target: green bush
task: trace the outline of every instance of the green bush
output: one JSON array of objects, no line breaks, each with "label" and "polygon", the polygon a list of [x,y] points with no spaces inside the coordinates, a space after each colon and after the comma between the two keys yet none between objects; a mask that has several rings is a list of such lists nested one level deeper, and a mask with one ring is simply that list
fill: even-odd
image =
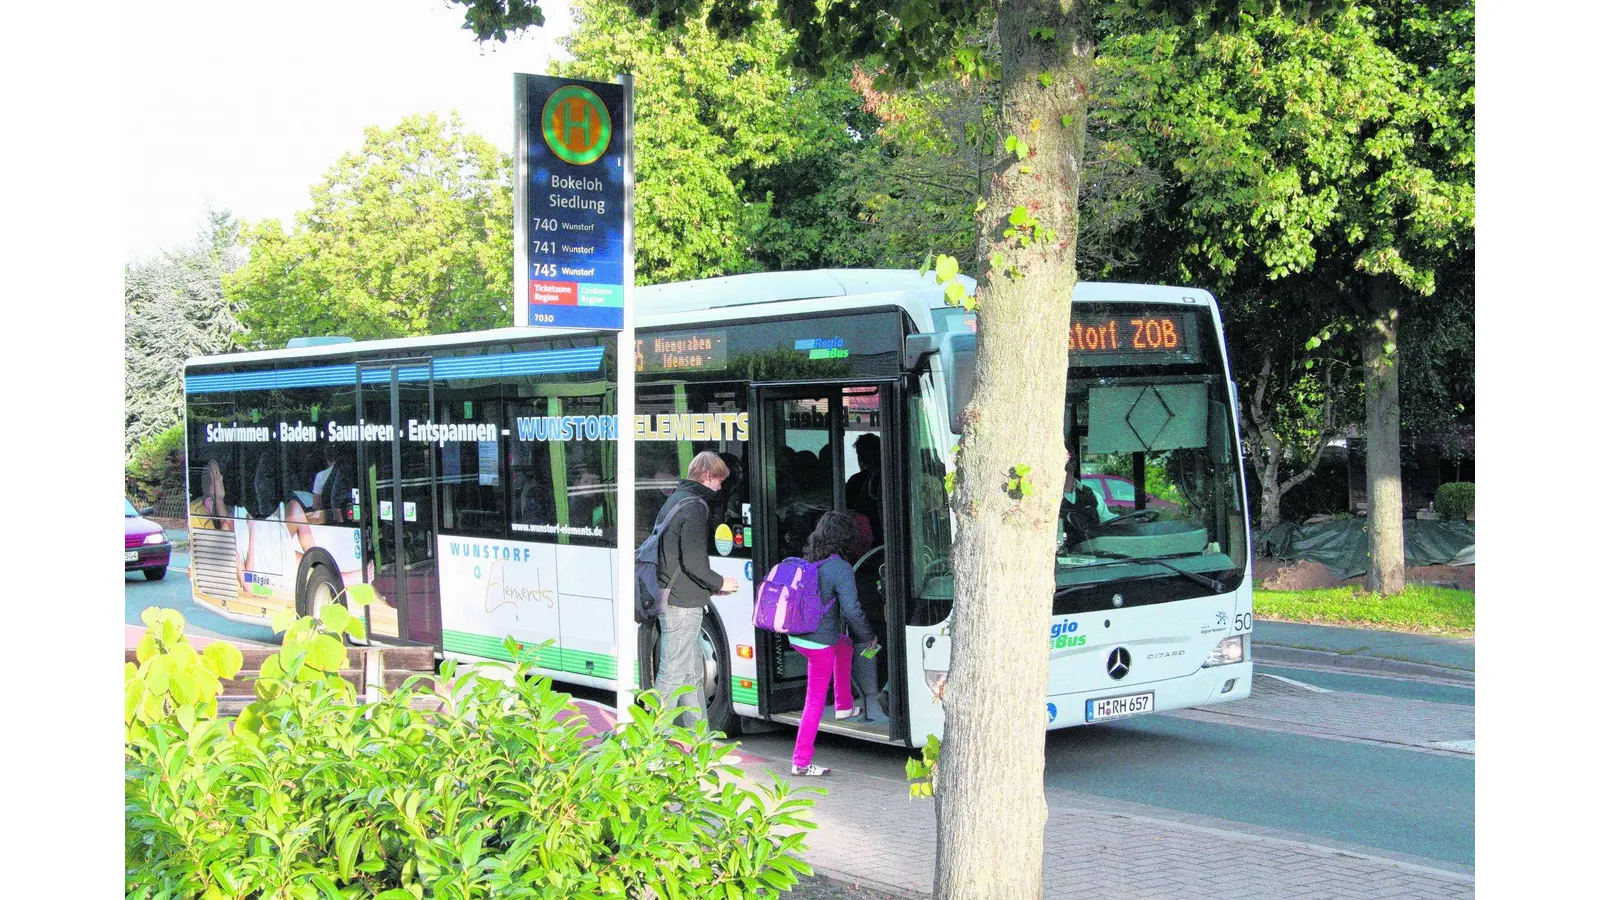
[{"label": "green bush", "polygon": [[[347,662],[340,635],[359,620],[330,605],[320,621],[290,616],[274,624],[285,632],[284,649],[263,664],[254,702],[235,722],[210,718],[163,693],[179,686],[164,674],[192,653],[168,609],[129,674],[126,758],[126,892],[128,897],[287,898],[774,897],[812,870],[799,858],[811,803],[782,783],[747,791],[728,778],[727,749],[712,742],[702,722],[694,731],[666,724],[658,694],[647,691],[631,722],[600,738],[584,738],[581,717],[562,718],[572,699],[520,667],[497,666],[506,680],[458,670],[447,660],[439,676],[417,676],[375,703],[357,704],[353,687],[336,675]],[[207,677],[230,677],[219,659]],[[412,708],[421,698],[437,703],[437,710]]]},{"label": "green bush", "polygon": [[166,495],[175,491],[181,494],[184,483],[184,425],[180,423],[143,440],[125,467],[125,489],[138,507],[155,506]]},{"label": "green bush", "polygon": [[1435,510],[1444,520],[1464,520],[1474,512],[1474,502],[1475,484],[1468,482],[1454,482],[1440,485],[1436,492],[1434,503]]}]

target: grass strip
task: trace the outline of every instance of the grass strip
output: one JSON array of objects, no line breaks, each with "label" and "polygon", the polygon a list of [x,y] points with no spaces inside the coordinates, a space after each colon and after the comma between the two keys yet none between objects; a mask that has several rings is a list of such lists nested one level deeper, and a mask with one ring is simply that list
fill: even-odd
[{"label": "grass strip", "polygon": [[1386,597],[1364,592],[1350,586],[1306,591],[1272,591],[1257,589],[1254,593],[1254,611],[1257,618],[1456,636],[1471,636],[1475,628],[1475,593],[1429,585],[1409,585],[1402,594]]}]

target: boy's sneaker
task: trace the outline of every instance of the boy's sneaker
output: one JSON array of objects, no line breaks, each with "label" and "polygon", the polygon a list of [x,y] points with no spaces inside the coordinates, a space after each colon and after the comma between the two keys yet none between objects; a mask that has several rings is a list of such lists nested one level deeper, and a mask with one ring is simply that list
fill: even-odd
[{"label": "boy's sneaker", "polygon": [[790,770],[791,776],[804,777],[817,777],[826,776],[831,773],[831,769],[827,767],[811,764],[804,767],[792,764]]}]

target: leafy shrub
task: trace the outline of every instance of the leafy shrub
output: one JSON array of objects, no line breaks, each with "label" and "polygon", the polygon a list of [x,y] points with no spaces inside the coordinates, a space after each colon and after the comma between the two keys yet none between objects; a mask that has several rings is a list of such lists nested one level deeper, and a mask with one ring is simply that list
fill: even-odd
[{"label": "leafy shrub", "polygon": [[[196,716],[187,726],[174,711],[146,700],[160,684],[161,658],[185,657],[178,614],[161,610],[162,628],[129,676],[129,707],[150,715],[129,715],[126,749],[126,892],[129,897],[279,898],[684,897],[772,897],[812,870],[798,856],[809,821],[802,811],[812,804],[782,783],[752,791],[723,778],[727,748],[713,743],[702,722],[693,732],[667,723],[658,694],[647,691],[631,722],[602,737],[585,739],[567,696],[521,667],[487,664],[461,675],[447,660],[439,676],[419,675],[375,703],[356,704],[353,686],[336,676],[347,661],[340,636],[355,620],[341,606],[328,606],[320,619],[283,619],[284,649],[263,663],[254,701],[236,722]],[[438,709],[414,708],[414,701],[431,701]]]},{"label": "leafy shrub", "polygon": [[1434,507],[1442,518],[1448,520],[1464,520],[1474,512],[1475,484],[1470,482],[1454,482],[1440,485],[1435,494]]},{"label": "leafy shrub", "polygon": [[175,493],[181,495],[184,483],[184,425],[179,423],[144,440],[125,466],[125,489],[137,506],[153,506]]}]

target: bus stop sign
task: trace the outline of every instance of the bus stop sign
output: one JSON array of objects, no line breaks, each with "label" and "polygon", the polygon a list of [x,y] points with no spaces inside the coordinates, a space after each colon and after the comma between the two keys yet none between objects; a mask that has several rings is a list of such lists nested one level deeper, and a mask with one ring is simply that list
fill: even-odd
[{"label": "bus stop sign", "polygon": [[631,236],[632,166],[628,85],[519,74],[515,78],[517,155],[516,270],[518,293],[513,324],[523,326],[622,329],[626,276],[631,270],[629,243]]}]

